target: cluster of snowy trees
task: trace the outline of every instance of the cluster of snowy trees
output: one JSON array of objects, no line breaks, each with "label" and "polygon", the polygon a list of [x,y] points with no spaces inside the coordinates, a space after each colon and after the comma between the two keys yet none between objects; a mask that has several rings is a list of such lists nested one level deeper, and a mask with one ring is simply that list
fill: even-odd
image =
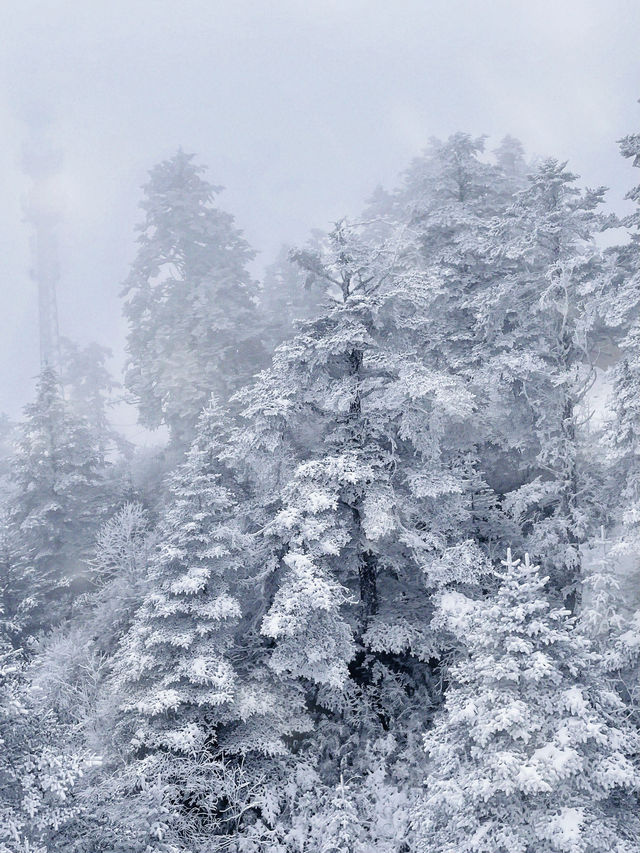
[{"label": "cluster of snowy trees", "polygon": [[[144,193],[137,254],[122,293],[129,330],[125,388],[145,427],[167,427],[170,442],[153,453],[134,448],[110,426],[109,408],[116,386],[105,367],[108,351],[66,343],[60,376],[45,368],[22,424],[0,421],[0,853],[214,853],[410,853],[638,853],[640,846],[640,599],[634,589],[640,576],[640,186],[627,193],[635,211],[622,220],[604,211],[604,189],[582,189],[564,162],[526,162],[520,143],[508,136],[495,152],[484,152],[484,140],[458,133],[412,162],[396,191],[377,190],[357,223],[343,220],[299,250],[283,250],[258,283],[248,271],[254,254],[192,156],[180,152],[151,171]],[[622,154],[640,167],[639,133],[621,141]],[[607,389],[607,404],[594,403],[594,389]]]}]

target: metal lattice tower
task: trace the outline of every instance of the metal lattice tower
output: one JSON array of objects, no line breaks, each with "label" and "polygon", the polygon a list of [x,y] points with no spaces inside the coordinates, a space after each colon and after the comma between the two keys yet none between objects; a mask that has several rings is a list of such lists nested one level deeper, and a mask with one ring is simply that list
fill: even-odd
[{"label": "metal lattice tower", "polygon": [[38,294],[40,357],[41,368],[48,366],[59,372],[60,365],[59,337],[56,288],[59,277],[58,250],[56,227],[60,217],[53,201],[51,190],[51,179],[59,169],[62,159],[60,154],[52,150],[45,140],[38,139],[25,149],[23,160],[24,170],[32,179],[32,186],[26,206],[26,221],[30,223],[33,230],[31,240],[32,268],[30,273],[37,286]]}]

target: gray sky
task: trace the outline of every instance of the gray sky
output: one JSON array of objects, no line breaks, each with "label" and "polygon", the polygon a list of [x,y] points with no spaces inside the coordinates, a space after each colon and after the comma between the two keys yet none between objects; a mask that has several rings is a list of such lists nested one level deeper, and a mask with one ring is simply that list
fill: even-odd
[{"label": "gray sky", "polygon": [[312,227],[325,227],[344,213],[355,214],[378,182],[388,187],[433,134],[443,137],[457,130],[489,134],[491,146],[507,133],[520,137],[529,153],[567,158],[588,185],[608,184],[612,208],[622,210],[621,197],[639,178],[618,153],[615,139],[640,129],[640,1],[629,0],[327,0],[1,0],[0,117],[4,133],[0,153],[2,268],[0,280],[0,409],[16,415],[31,396],[38,363],[36,290],[29,278],[28,230],[21,209],[29,184],[19,168],[27,120],[49,118],[53,142],[65,151],[65,165],[57,186],[66,215],[60,229],[61,278],[58,296],[61,332],[81,342],[93,339],[119,350],[123,336],[118,291],[132,257],[139,190],[147,169],[181,145],[209,167],[209,179],[226,187],[219,204],[233,213],[265,264],[283,242],[302,242]]}]

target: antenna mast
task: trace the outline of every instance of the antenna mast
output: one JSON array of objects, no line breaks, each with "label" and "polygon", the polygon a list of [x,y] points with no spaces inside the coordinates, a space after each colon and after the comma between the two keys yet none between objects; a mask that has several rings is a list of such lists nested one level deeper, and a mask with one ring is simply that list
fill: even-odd
[{"label": "antenna mast", "polygon": [[60,357],[56,286],[59,279],[58,249],[56,225],[60,218],[52,197],[51,179],[59,170],[62,160],[61,154],[53,150],[43,135],[39,134],[24,151],[23,160],[24,171],[33,180],[26,207],[26,221],[30,223],[33,229],[31,241],[32,267],[30,274],[37,286],[38,295],[40,351],[40,368],[49,367],[59,373]]}]

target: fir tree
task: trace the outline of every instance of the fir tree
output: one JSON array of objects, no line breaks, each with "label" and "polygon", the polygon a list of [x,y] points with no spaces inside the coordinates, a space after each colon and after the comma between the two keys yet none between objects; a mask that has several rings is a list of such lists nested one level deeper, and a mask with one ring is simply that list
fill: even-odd
[{"label": "fir tree", "polygon": [[[608,475],[604,491],[612,527],[612,543],[608,557],[617,565],[621,585],[620,602],[616,616],[622,623],[611,637],[605,653],[605,666],[631,708],[637,723],[639,710],[640,622],[639,602],[636,593],[639,567],[638,548],[640,541],[640,297],[640,185],[632,188],[625,196],[636,208],[620,223],[628,229],[629,242],[609,249],[611,298],[603,308],[612,325],[616,326],[619,359],[612,369],[611,410],[602,435]],[[631,159],[633,167],[640,168],[640,134],[632,134],[619,141],[622,156]]]},{"label": "fir tree", "polygon": [[232,481],[218,459],[223,428],[219,407],[212,402],[201,414],[195,438],[184,463],[172,477],[172,501],[161,524],[157,557],[153,560],[149,577],[150,590],[123,643],[116,665],[116,682],[125,715],[122,726],[133,747],[116,802],[131,797],[141,804],[153,779],[164,786],[157,813],[181,842],[226,832],[240,806],[228,788],[234,774],[228,772],[225,755],[259,759],[284,751],[282,736],[309,728],[301,713],[299,698],[284,695],[272,678],[269,683],[264,659],[260,659],[261,645],[246,647],[251,628],[251,616],[241,612],[239,597],[244,573],[242,553],[249,548]]},{"label": "fir tree", "polygon": [[[626,198],[636,203],[636,210],[622,221],[630,230],[630,240],[628,244],[611,249],[614,260],[613,284],[617,286],[616,298],[612,301],[622,337],[619,341],[620,359],[614,367],[611,394],[611,415],[605,427],[604,438],[608,466],[607,501],[613,519],[619,526],[614,551],[638,570],[637,552],[640,541],[640,283],[640,185],[626,193]],[[640,135],[635,134],[624,138],[620,143],[623,156],[633,158],[634,167],[640,167]]]},{"label": "fir tree", "polygon": [[321,839],[321,849],[331,853],[353,853],[364,850],[359,816],[355,807],[353,795],[349,787],[341,776],[325,812],[321,812],[323,823]]},{"label": "fir tree", "polygon": [[[304,249],[296,255],[308,276],[322,282],[333,304],[324,316],[302,324],[296,337],[277,348],[272,367],[237,398],[243,409],[220,456],[251,495],[247,507],[255,533],[242,557],[251,588],[261,591],[251,604],[262,645],[253,638],[246,654],[256,654],[270,666],[267,681],[297,715],[300,697],[306,699],[307,728],[312,725],[316,734],[307,736],[299,718],[294,756],[284,753],[274,776],[282,781],[274,818],[260,811],[260,838],[283,844],[288,830],[306,823],[305,797],[283,798],[281,787],[296,786],[296,768],[303,759],[314,767],[327,797],[336,789],[335,755],[344,749],[347,774],[370,782],[369,749],[393,731],[394,745],[381,761],[383,778],[399,767],[414,786],[416,723],[438,700],[438,680],[433,670],[446,638],[429,628],[433,592],[450,585],[475,585],[483,569],[483,548],[474,541],[478,525],[472,499],[483,483],[473,461],[475,399],[465,382],[424,362],[422,345],[428,323],[420,280],[404,268],[393,241],[373,249],[356,226],[338,223],[324,253]],[[374,821],[362,805],[363,822]]]},{"label": "fir tree", "polygon": [[236,677],[227,656],[233,629],[240,615],[239,602],[230,594],[228,578],[234,567],[234,538],[239,535],[226,521],[232,517],[233,497],[221,482],[210,439],[214,439],[219,422],[213,419],[213,409],[209,408],[201,416],[199,432],[183,466],[174,477],[173,490],[174,499],[164,524],[165,535],[160,537],[158,557],[151,570],[152,588],[126,642],[119,668],[126,688],[126,708],[139,715],[135,738],[136,742],[152,749],[167,749],[186,753],[205,742],[209,732],[200,726],[201,715],[221,720],[232,703],[236,688]]},{"label": "fir tree", "polygon": [[70,407],[76,416],[86,421],[96,441],[99,454],[104,459],[114,447],[122,451],[130,451],[128,444],[114,429],[109,421],[108,408],[114,404],[113,393],[120,385],[112,378],[105,363],[112,355],[111,350],[94,342],[82,347],[64,337],[61,341],[61,365],[60,381],[66,392]]},{"label": "fir tree", "polygon": [[415,816],[421,850],[490,853],[537,850],[587,853],[640,850],[636,806],[640,775],[631,758],[638,749],[638,734],[630,727],[622,701],[593,673],[599,658],[565,609],[553,609],[547,598],[546,581],[529,561],[513,560],[509,550],[496,596],[475,601],[455,591],[443,594],[438,616],[462,650],[448,672],[449,683],[444,710],[424,740],[430,758],[424,799]]},{"label": "fir tree", "polygon": [[152,169],[141,205],[146,215],[138,239],[139,249],[123,291],[125,316],[129,323],[128,348],[129,359],[124,382],[138,404],[141,424],[153,428],[166,423],[175,441],[183,448],[189,445],[197,418],[213,391],[223,402],[261,366],[263,354],[257,331],[257,287],[246,270],[254,254],[236,227],[232,216],[214,207],[213,201],[222,188],[211,185],[202,176],[204,169],[193,162],[193,156],[180,152]]},{"label": "fir tree", "polygon": [[522,148],[516,140],[506,138],[496,153],[496,163],[488,162],[483,156],[485,140],[459,133],[444,142],[433,140],[430,148],[406,172],[403,184],[381,214],[395,232],[404,268],[420,286],[422,302],[422,358],[431,366],[464,379],[473,391],[476,402],[474,445],[466,450],[466,464],[471,478],[476,481],[472,489],[474,509],[483,532],[478,531],[485,547],[501,549],[519,533],[512,521],[500,510],[499,497],[514,486],[504,473],[515,467],[509,443],[515,430],[513,445],[519,445],[521,424],[511,411],[507,415],[509,435],[505,436],[499,427],[504,405],[495,403],[502,384],[495,380],[500,374],[486,368],[492,357],[492,319],[484,307],[494,296],[504,264],[495,251],[496,224],[502,221],[527,180]]},{"label": "fir tree", "polygon": [[[284,571],[276,573],[277,590],[262,629],[277,641],[273,661],[280,671],[300,672],[303,659],[313,660],[322,648],[335,657],[325,676],[331,681],[340,667],[345,675],[352,653],[345,626],[367,649],[414,652],[425,661],[437,651],[424,626],[429,597],[426,588],[475,578],[470,478],[465,451],[472,443],[470,422],[474,407],[473,396],[456,377],[431,370],[420,358],[420,291],[389,266],[393,249],[369,250],[354,230],[341,223],[332,235],[332,253],[326,257],[304,251],[297,256],[307,270],[333,288],[335,305],[326,316],[303,326],[297,337],[277,350],[273,366],[244,397],[248,427],[236,433],[236,445],[227,450],[240,470],[243,464],[261,496],[263,488],[276,516],[264,529],[275,555],[280,554]],[[320,640],[311,626],[317,618],[327,629]],[[449,555],[456,550],[458,569]],[[463,559],[470,571],[459,570]],[[314,679],[314,666],[306,674]]]},{"label": "fir tree", "polygon": [[92,755],[65,750],[63,743],[66,732],[50,709],[43,714],[30,700],[24,662],[20,653],[9,646],[4,615],[0,609],[0,748],[3,756],[0,762],[0,850],[4,853],[38,852],[56,849],[67,828],[81,814],[81,805],[73,793],[83,772],[97,760]]},{"label": "fir tree", "polygon": [[550,573],[553,587],[574,600],[580,575],[580,547],[601,521],[602,508],[598,500],[592,464],[581,456],[581,405],[593,383],[601,323],[597,308],[600,303],[601,259],[593,235],[605,225],[599,210],[604,190],[579,190],[565,164],[550,159],[539,166],[505,216],[495,223],[493,238],[487,245],[487,258],[494,258],[496,277],[492,287],[478,294],[476,303],[478,360],[483,362],[475,377],[490,404],[487,415],[487,434],[493,447],[494,469],[514,471],[515,479],[503,481],[504,507],[517,524],[526,547],[542,561]]},{"label": "fir tree", "polygon": [[425,293],[431,302],[428,332],[424,341],[432,366],[446,366],[460,374],[471,378],[477,351],[478,330],[476,321],[478,294],[491,289],[496,278],[496,259],[486,253],[496,218],[502,216],[512,203],[523,182],[522,149],[515,140],[504,143],[505,151],[498,153],[498,163],[492,164],[481,159],[485,143],[484,137],[474,138],[458,132],[445,141],[434,140],[423,156],[415,160],[405,174],[403,186],[395,193],[391,217],[400,228],[402,251],[411,267],[422,272],[426,279]]},{"label": "fir tree", "polygon": [[75,417],[64,400],[57,377],[51,369],[45,368],[38,381],[36,400],[25,409],[26,418],[22,426],[12,473],[15,489],[10,511],[10,523],[16,539],[21,569],[30,586],[29,595],[38,604],[30,613],[29,630],[33,631],[50,626],[69,614],[73,598],[86,585],[87,573],[86,561],[108,497],[103,493],[105,469],[95,437],[86,422]]}]

